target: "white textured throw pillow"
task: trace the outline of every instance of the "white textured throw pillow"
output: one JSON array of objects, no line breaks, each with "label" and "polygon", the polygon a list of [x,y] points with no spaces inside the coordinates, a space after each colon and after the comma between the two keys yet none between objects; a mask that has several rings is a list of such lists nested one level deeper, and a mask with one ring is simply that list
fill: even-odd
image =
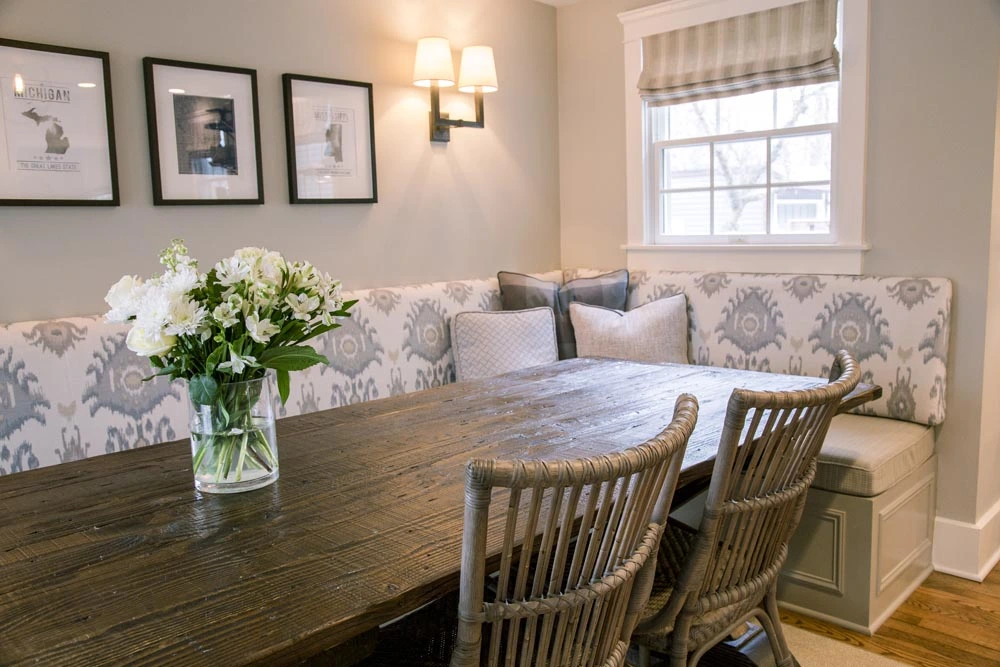
[{"label": "white textured throw pillow", "polygon": [[489,377],[537,365],[558,361],[554,313],[549,306],[531,309],[511,311],[465,312],[458,313],[451,321],[451,337],[455,364],[456,380],[461,381]]},{"label": "white textured throw pillow", "polygon": [[688,363],[688,321],[685,295],[680,294],[658,300],[626,312],[574,302],[570,304],[570,314],[576,337],[577,352],[579,357],[606,357],[653,363]]}]

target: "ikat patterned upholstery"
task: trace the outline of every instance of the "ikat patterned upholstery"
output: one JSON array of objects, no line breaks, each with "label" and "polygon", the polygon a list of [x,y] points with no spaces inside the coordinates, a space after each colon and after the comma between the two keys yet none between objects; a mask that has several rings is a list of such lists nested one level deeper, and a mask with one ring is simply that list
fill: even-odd
[{"label": "ikat patterned upholstery", "polygon": [[858,361],[863,372],[862,381],[882,385],[884,397],[857,410],[861,413],[930,425],[941,423],[945,417],[946,369],[952,296],[952,282],[942,278],[726,273],[653,272],[633,271],[630,277],[629,308],[682,292],[687,296],[689,315],[689,354],[696,364],[826,377],[835,352],[846,348]]},{"label": "ikat patterned upholstery", "polygon": [[[149,364],[124,347],[126,325],[105,323],[100,316],[0,325],[0,475],[188,437],[187,389],[183,381],[171,383],[162,378],[143,384],[142,379],[150,374]],[[293,373],[288,404],[278,411],[282,417],[419,390],[454,381],[449,319],[459,311],[501,310],[497,280],[471,280],[347,292],[344,299],[359,299],[350,318],[342,320],[342,327],[311,343],[330,359],[330,365]]]},{"label": "ikat patterned upholstery", "polygon": [[[690,357],[695,363],[824,376],[835,349],[846,348],[858,358],[867,379],[884,386],[884,399],[864,407],[861,412],[927,424],[940,423],[944,418],[951,282],[936,278],[646,272],[632,272],[629,288],[630,307],[682,292],[688,296]],[[124,346],[125,326],[105,323],[99,316],[0,325],[0,475],[188,437],[188,411],[185,384],[160,380],[142,383],[150,368]],[[292,374],[291,396],[279,415],[288,416],[433,387],[453,380],[454,371],[449,326],[450,319],[460,311],[502,310],[497,280],[470,280],[357,291],[344,297],[360,299],[343,327],[313,342],[331,361],[330,365]],[[602,271],[569,270],[539,275],[542,280],[598,276]]]},{"label": "ikat patterned upholstery", "polygon": [[451,336],[456,380],[461,381],[486,378],[521,369],[557,361],[558,357],[554,313],[552,308],[542,307],[525,310],[488,312],[461,312],[451,318]]},{"label": "ikat patterned upholstery", "polygon": [[151,374],[149,363],[125,348],[126,325],[104,323],[100,316],[0,325],[0,475],[176,439],[187,435],[187,409],[184,385],[179,382],[172,384],[163,378],[144,384],[141,379]]}]

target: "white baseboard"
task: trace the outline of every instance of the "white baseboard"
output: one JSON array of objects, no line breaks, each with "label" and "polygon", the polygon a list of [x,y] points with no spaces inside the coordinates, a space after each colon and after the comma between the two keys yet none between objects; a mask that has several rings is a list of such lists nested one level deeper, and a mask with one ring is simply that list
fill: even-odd
[{"label": "white baseboard", "polygon": [[936,517],[933,553],[933,564],[936,571],[980,582],[984,580],[1000,560],[1000,499],[974,523],[968,523],[941,517]]}]

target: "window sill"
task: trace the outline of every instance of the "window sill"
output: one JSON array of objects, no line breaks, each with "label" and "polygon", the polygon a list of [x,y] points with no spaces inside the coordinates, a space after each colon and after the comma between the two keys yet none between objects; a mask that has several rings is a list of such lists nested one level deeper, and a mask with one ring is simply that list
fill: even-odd
[{"label": "window sill", "polygon": [[627,244],[620,247],[626,251],[628,268],[635,269],[691,271],[721,271],[779,273],[817,273],[857,275],[862,273],[863,254],[871,248],[869,244],[677,244],[673,245]]}]

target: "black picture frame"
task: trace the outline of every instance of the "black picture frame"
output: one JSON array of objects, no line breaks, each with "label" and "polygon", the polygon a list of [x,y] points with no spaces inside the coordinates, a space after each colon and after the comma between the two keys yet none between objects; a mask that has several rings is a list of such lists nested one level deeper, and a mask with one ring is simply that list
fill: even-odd
[{"label": "black picture frame", "polygon": [[[104,199],[86,198],[10,197],[5,198],[0,195],[0,206],[120,206],[120,200],[113,106],[112,85],[110,67],[110,56],[108,52],[38,43],[4,38],[0,38],[0,47],[57,54],[75,58],[87,58],[99,61],[104,95],[103,116],[105,120],[108,161],[107,165],[111,198]],[[6,128],[6,119],[0,113],[0,125]]]},{"label": "black picture frame", "polygon": [[[154,205],[264,205],[264,192],[260,130],[257,76],[255,69],[199,63],[152,57],[145,57],[142,62],[143,66],[153,197]],[[248,77],[249,83],[255,165],[251,172],[256,178],[256,196],[227,198],[211,197],[174,197],[165,193],[163,177],[166,172],[160,158],[161,139],[156,97],[159,91],[155,73],[156,67],[166,67],[185,70],[217,72]]]},{"label": "black picture frame", "polygon": [[[281,76],[284,102],[286,148],[289,198],[290,204],[370,204],[378,202],[374,119],[373,88],[372,83],[299,74],[286,73]],[[295,82],[304,82],[334,87],[358,88],[366,91],[367,103],[353,111],[365,111],[368,132],[358,132],[356,137],[358,141],[367,140],[367,151],[370,157],[370,196],[323,197],[306,195],[300,187],[300,178],[297,154],[296,120],[293,99],[293,87]],[[358,182],[369,183],[369,179],[358,178]],[[365,161],[357,160],[359,164]]]}]

